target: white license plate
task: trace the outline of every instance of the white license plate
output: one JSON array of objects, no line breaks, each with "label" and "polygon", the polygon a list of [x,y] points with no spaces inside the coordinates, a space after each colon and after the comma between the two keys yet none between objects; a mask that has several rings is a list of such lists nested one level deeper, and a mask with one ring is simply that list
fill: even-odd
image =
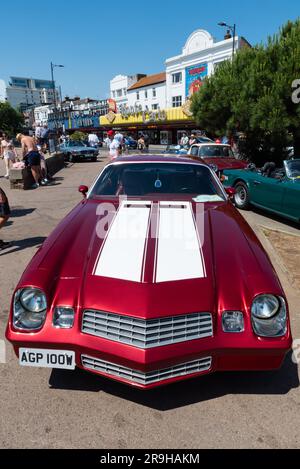
[{"label": "white license plate", "polygon": [[48,368],[59,369],[74,370],[76,365],[75,362],[75,351],[35,349],[20,348],[19,353],[19,363],[21,366],[34,367]]}]

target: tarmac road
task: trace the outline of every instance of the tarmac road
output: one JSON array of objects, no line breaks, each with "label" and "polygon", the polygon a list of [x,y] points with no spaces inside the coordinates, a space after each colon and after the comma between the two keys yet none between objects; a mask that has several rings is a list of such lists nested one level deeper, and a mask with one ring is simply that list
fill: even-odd
[{"label": "tarmac road", "polygon": [[[79,371],[73,372],[55,371],[20,367],[10,345],[6,344],[6,364],[0,364],[0,448],[97,448],[102,449],[155,448],[300,448],[299,424],[300,407],[299,374],[298,368],[289,357],[280,371],[272,373],[239,373],[217,374],[149,392],[141,392],[113,382]],[[0,235],[6,240],[14,239],[14,246],[6,253],[0,254],[0,337],[4,337],[11,296],[17,282],[27,264],[45,238],[57,224],[80,199],[77,188],[81,183],[90,185],[105,162],[103,157],[98,163],[76,163],[58,174],[54,186],[26,192],[8,189],[8,182],[1,177],[0,184],[7,192],[14,212],[9,225]],[[267,217],[261,213],[246,212],[245,216],[263,242],[272,259],[288,295],[292,317],[294,337],[300,338],[298,293],[287,275],[280,257],[262,231],[261,225],[278,230],[284,230],[297,237],[300,233],[297,227]]]}]

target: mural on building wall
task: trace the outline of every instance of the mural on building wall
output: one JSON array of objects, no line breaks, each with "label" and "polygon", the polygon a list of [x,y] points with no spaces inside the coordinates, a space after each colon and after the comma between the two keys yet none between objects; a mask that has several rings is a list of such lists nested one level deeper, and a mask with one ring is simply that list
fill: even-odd
[{"label": "mural on building wall", "polygon": [[186,68],[186,97],[188,98],[190,97],[202,87],[203,81],[208,74],[208,67],[207,63],[201,63],[203,64],[199,64],[191,66]]}]

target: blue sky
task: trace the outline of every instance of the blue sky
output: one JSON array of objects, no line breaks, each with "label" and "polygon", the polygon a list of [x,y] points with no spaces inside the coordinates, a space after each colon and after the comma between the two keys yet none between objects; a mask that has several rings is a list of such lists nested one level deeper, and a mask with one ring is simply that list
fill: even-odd
[{"label": "blue sky", "polygon": [[203,2],[199,1],[190,2],[181,0],[112,0],[108,2],[100,0],[26,0],[15,0],[10,2],[6,0],[1,5],[1,17],[0,36],[1,44],[0,67],[0,78],[7,80],[10,75],[43,78],[50,78],[50,62],[65,64],[65,69],[56,69],[56,82],[62,86],[63,95],[102,98],[108,97],[109,81],[115,74],[156,73],[164,70],[164,59],[179,54],[189,34],[199,28],[205,29],[218,39],[222,39],[223,29],[216,25],[220,21],[237,24],[238,34],[243,35],[252,44],[265,42],[268,36],[278,31],[279,27],[289,19],[293,20],[300,16],[299,0],[253,0],[249,3],[238,0],[215,0]]}]

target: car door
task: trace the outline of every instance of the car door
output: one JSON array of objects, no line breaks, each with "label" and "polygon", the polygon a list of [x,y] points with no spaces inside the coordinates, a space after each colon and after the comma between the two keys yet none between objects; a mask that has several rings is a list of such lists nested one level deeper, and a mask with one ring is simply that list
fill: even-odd
[{"label": "car door", "polygon": [[283,182],[284,189],[284,193],[282,207],[282,215],[287,217],[292,218],[299,222],[300,218],[300,180],[293,180],[286,178]]},{"label": "car door", "polygon": [[284,195],[285,188],[283,180],[277,179],[270,177],[264,176],[260,173],[256,173],[252,179],[250,184],[251,186],[251,201],[255,204],[266,208],[272,210],[279,212],[281,212]]}]

